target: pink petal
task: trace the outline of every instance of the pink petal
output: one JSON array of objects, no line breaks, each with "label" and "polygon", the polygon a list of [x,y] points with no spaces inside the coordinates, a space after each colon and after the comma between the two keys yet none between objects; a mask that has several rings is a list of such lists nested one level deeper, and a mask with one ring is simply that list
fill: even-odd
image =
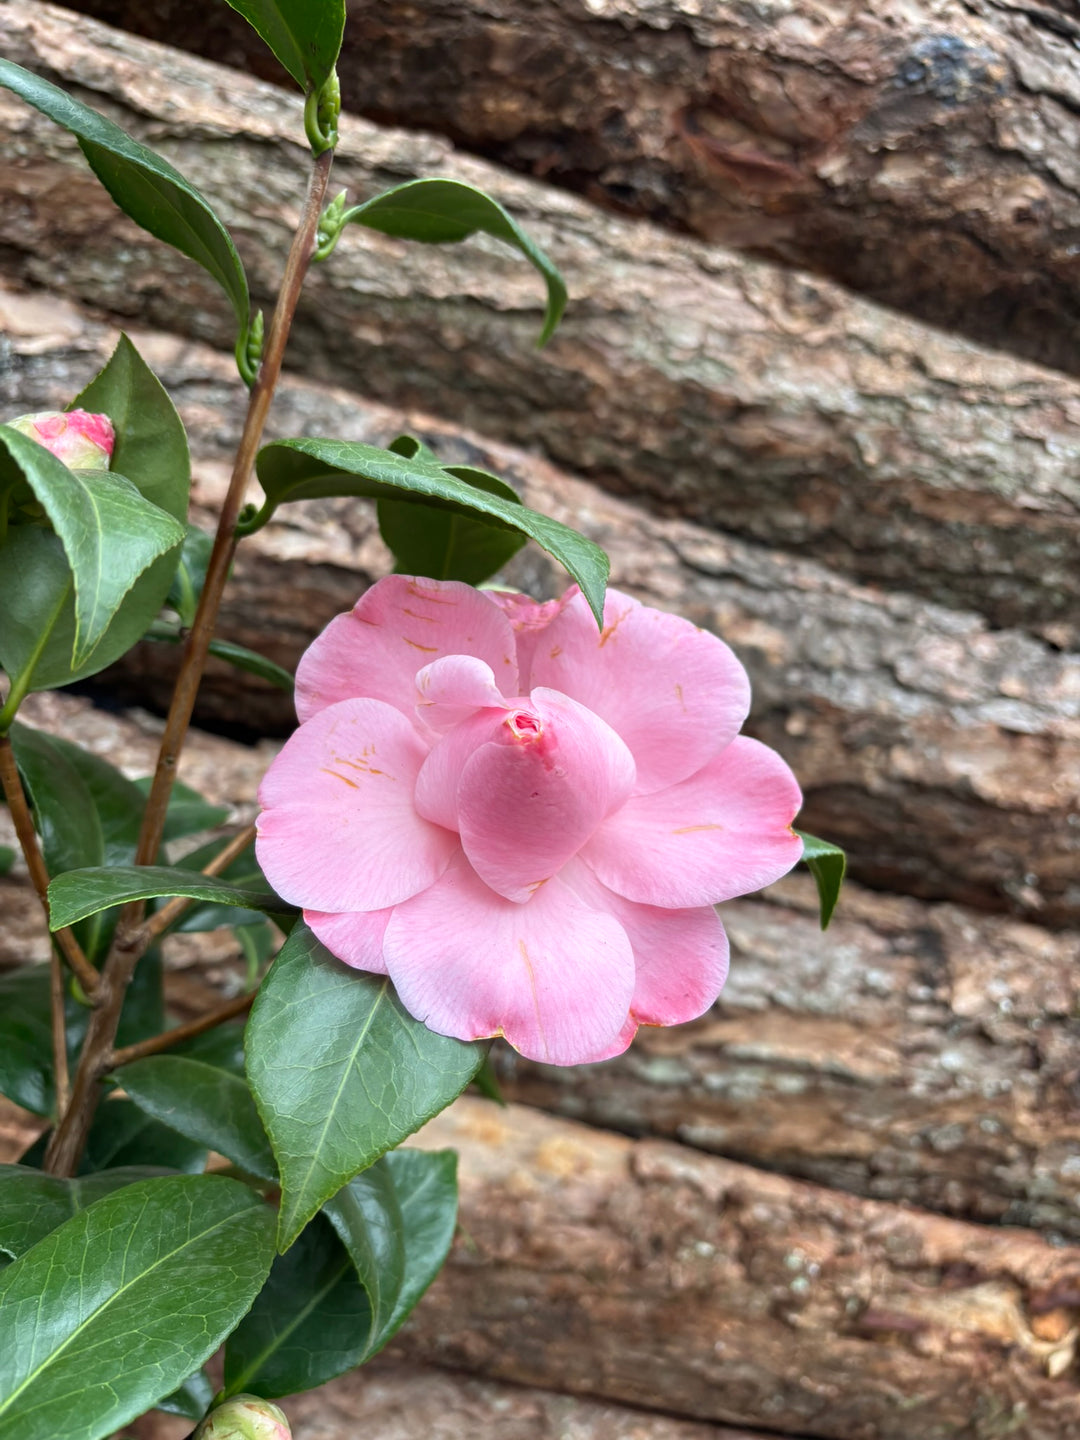
[{"label": "pink petal", "polygon": [[427,726],[440,733],[444,733],[472,716],[477,710],[496,707],[503,710],[508,703],[496,685],[491,667],[478,658],[467,655],[450,655],[422,668],[415,677],[418,700],[415,708]]},{"label": "pink petal", "polygon": [[741,664],[722,641],[682,618],[647,607],[616,590],[607,591],[604,627],[600,633],[583,597],[577,594],[545,630],[532,660],[530,685],[550,686],[576,698],[608,722],[628,744],[637,765],[637,793],[648,793],[672,785],[697,772],[736,736],[749,710],[750,684]]},{"label": "pink petal", "polygon": [[634,783],[634,765],[629,751],[615,731],[581,705],[556,691],[535,689],[528,701],[509,711],[490,742],[481,745],[463,767],[457,789],[458,828],[466,856],[484,882],[509,900],[525,902],[581,848],[608,814],[625,800]]},{"label": "pink petal", "polygon": [[321,711],[294,733],[272,764],[260,787],[258,858],[271,884],[283,898],[307,908],[332,912],[377,910],[405,899],[430,885],[445,867],[456,844],[454,837],[418,816],[413,803],[414,783],[427,749],[407,717],[382,701],[354,698]]},{"label": "pink petal", "polygon": [[625,1052],[635,1037],[639,1027],[638,1021],[630,1014],[619,1033],[607,1048],[591,1057],[589,1063],[595,1063],[617,1057]]},{"label": "pink petal", "polygon": [[800,858],[803,843],[789,828],[801,805],[801,793],[792,772],[778,754],[756,741],[740,736],[697,774],[666,790],[632,797],[619,811],[608,818],[583,850],[582,856],[604,884],[630,900],[672,909],[712,904],[760,889],[786,873]]},{"label": "pink petal", "polygon": [[336,957],[352,967],[375,973],[386,974],[387,970],[382,952],[383,938],[394,907],[389,907],[375,911],[334,913],[304,910],[304,920],[320,942]]},{"label": "pink petal", "polygon": [[526,905],[513,904],[489,890],[460,855],[431,888],[395,909],[385,934],[384,951],[390,975],[406,1009],[436,1032],[467,1040],[501,1034],[527,1058],[564,1065],[588,1062],[610,1052],[627,1019],[634,981],[632,950],[623,929],[611,916],[590,909],[556,877]]},{"label": "pink petal", "polygon": [[418,775],[414,798],[418,813],[431,822],[456,832],[458,828],[458,790],[464,767],[480,747],[492,741],[506,721],[507,710],[484,709],[476,712],[441,738],[428,755]]},{"label": "pink petal", "polygon": [[696,1019],[710,1009],[721,991],[728,972],[729,948],[724,928],[716,911],[710,906],[669,910],[628,900],[605,887],[585,863],[577,859],[561,875],[587,905],[612,914],[626,931],[634,951],[636,978],[631,1013],[634,1022],[664,1027]]},{"label": "pink petal", "polygon": [[349,614],[336,617],[306,651],[297,670],[296,701],[298,716],[303,723],[327,706],[348,698],[363,696],[383,700],[412,717],[417,700],[415,680],[417,672],[441,656],[459,654],[477,656],[490,666],[503,693],[516,694],[518,683],[515,647],[509,621],[485,594],[459,582],[442,582],[396,575],[385,577],[368,590]]},{"label": "pink petal", "polygon": [[528,693],[533,683],[530,678],[532,658],[545,630],[562,610],[580,593],[577,584],[571,586],[557,599],[540,603],[519,592],[494,590],[486,592],[505,614],[512,625],[517,645],[520,693]]}]

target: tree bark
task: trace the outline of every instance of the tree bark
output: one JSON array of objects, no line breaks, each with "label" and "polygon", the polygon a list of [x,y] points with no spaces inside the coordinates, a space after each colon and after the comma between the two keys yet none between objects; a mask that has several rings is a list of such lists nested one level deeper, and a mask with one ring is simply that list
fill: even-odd
[{"label": "tree bark", "polygon": [[[703,6],[690,0],[534,0],[524,12],[518,0],[383,0],[378,5],[352,0],[340,68],[346,105],[381,121],[433,129],[503,164],[582,192],[601,204],[830,277],[883,303],[1074,374],[1080,366],[1080,277],[1074,251],[1080,216],[1080,18],[1070,0],[886,0],[873,6],[833,6],[818,0]],[[182,0],[79,0],[76,9],[279,80],[273,60],[238,16],[220,7],[194,11]]]},{"label": "tree bark", "polygon": [[[575,300],[552,345],[535,353],[539,280],[518,257],[487,243],[435,250],[350,231],[329,263],[317,268],[290,354],[312,376],[351,385],[387,403],[445,413],[500,438],[535,448],[610,488],[643,495],[658,509],[808,555],[850,575],[979,612],[995,626],[1028,625],[1059,645],[1075,644],[1080,628],[1080,391],[1072,381],[938,334],[848,297],[832,286],[603,215],[572,197],[453,155],[443,141],[349,123],[338,174],[354,196],[417,173],[450,173],[493,190],[550,249],[568,276]],[[299,104],[270,86],[23,0],[0,8],[0,48],[13,58],[76,86],[194,178],[234,227],[260,302],[272,292],[301,182]],[[132,319],[232,346],[225,304],[191,263],[150,241],[116,211],[67,136],[0,92],[1,267],[9,274]]]},{"label": "tree bark", "polygon": [[424,1147],[454,1146],[461,1154],[462,1226],[450,1262],[406,1330],[401,1348],[410,1356],[525,1384],[544,1384],[707,1420],[844,1440],[904,1440],[952,1436],[983,1440],[1015,1432],[1030,1440],[1065,1440],[1074,1435],[1080,1404],[1074,1368],[1075,1319],[1080,1298],[1080,1250],[1052,1246],[1024,1232],[968,1226],[928,1214],[849,1197],[658,1142],[634,1142],[514,1107],[502,1112],[488,1102],[465,1099],[434,1121],[418,1138]]},{"label": "tree bark", "polygon": [[[508,477],[528,503],[584,530],[610,551],[615,582],[648,602],[679,611],[731,642],[750,671],[754,687],[753,731],[784,754],[798,773],[806,795],[804,826],[850,848],[853,873],[873,885],[1025,915],[1052,925],[1080,924],[1080,826],[1080,654],[1066,654],[1022,631],[993,631],[976,615],[943,609],[911,596],[861,587],[820,567],[681,521],[655,518],[541,461],[422,415],[390,411],[341,390],[287,376],[273,423],[276,433],[327,434],[384,445],[403,428],[418,432],[446,458],[477,464]],[[368,506],[342,499],[286,508],[279,522],[241,545],[219,632],[292,668],[315,633],[391,564]],[[2,300],[11,334],[5,404],[14,412],[63,404],[106,358],[115,336],[74,309],[10,295]],[[244,399],[228,358],[170,337],[136,334],[136,340],[180,406],[198,457],[195,519],[209,520],[208,506],[219,498]],[[289,697],[217,663],[206,676],[199,713],[205,721],[285,733],[294,724]],[[177,656],[175,648],[143,645],[101,679],[106,689],[131,701],[165,704]],[[507,570],[509,580],[537,593],[558,593],[566,578],[542,553],[530,548]]]}]

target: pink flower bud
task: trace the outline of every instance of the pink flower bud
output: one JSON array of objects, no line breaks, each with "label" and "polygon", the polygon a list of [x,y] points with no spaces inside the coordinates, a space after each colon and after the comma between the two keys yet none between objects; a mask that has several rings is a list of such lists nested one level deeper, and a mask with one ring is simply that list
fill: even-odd
[{"label": "pink flower bud", "polygon": [[241,1394],[226,1401],[211,1411],[200,1424],[195,1432],[194,1440],[291,1440],[291,1432],[286,1416],[277,1406],[268,1401],[252,1395]]},{"label": "pink flower bud", "polygon": [[116,437],[112,423],[106,415],[75,410],[68,412],[43,412],[21,416],[6,423],[16,430],[39,443],[71,469],[94,470],[108,470]]}]

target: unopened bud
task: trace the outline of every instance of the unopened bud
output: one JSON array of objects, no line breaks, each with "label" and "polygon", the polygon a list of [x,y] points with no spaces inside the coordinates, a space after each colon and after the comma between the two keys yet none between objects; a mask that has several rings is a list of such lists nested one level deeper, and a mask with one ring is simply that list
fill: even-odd
[{"label": "unopened bud", "polygon": [[291,1431],[284,1413],[273,1403],[252,1395],[241,1394],[226,1401],[211,1411],[196,1429],[193,1440],[291,1440]]},{"label": "unopened bud", "polygon": [[6,423],[16,430],[39,443],[71,469],[92,470],[108,470],[115,443],[115,431],[107,415],[75,410],[68,412],[41,412],[22,416]]}]

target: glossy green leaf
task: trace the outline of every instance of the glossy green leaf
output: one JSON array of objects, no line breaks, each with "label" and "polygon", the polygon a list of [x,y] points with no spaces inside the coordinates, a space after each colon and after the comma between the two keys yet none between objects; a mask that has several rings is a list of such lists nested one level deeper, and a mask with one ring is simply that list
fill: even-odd
[{"label": "glossy green leaf", "polygon": [[270,1146],[245,1080],[204,1061],[180,1055],[158,1055],[135,1061],[119,1070],[114,1077],[131,1100],[144,1112],[198,1144],[222,1154],[247,1173],[266,1180],[276,1181],[277,1172]]},{"label": "glossy green leaf", "polygon": [[147,1115],[129,1099],[112,1095],[98,1107],[80,1168],[80,1175],[121,1166],[148,1165],[193,1173],[201,1171],[207,1159],[207,1147],[181,1135]]},{"label": "glossy green leaf", "polygon": [[164,969],[160,945],[152,946],[139,962],[126,993],[116,1036],[116,1045],[121,1046],[132,1044],[159,1033],[165,1028],[166,1021],[164,997]]},{"label": "glossy green leaf", "polygon": [[161,1172],[149,1167],[129,1167],[107,1170],[88,1176],[68,1179],[45,1174],[39,1169],[18,1165],[0,1165],[0,1248],[13,1258],[18,1258],[47,1235],[97,1200],[119,1188],[151,1177]]},{"label": "glossy green leaf", "polygon": [[[215,929],[262,926],[267,924],[260,911],[241,908],[225,903],[203,903],[192,904],[175,925],[175,931],[182,933],[197,933]],[[249,847],[227,866],[219,878],[246,891],[267,892],[271,889],[256,858],[253,847]],[[184,855],[178,862],[179,869],[201,871],[221,851],[226,841],[215,839]]]},{"label": "glossy green leaf", "polygon": [[227,1342],[225,1354],[225,1387],[228,1394],[253,1393],[271,1399],[315,1387],[355,1367],[363,1358],[371,1329],[369,1301],[348,1255],[327,1221],[320,1215],[303,1230],[290,1252],[275,1259],[268,1281],[252,1307]]},{"label": "glossy green leaf", "polygon": [[173,578],[165,599],[167,604],[175,610],[183,627],[190,628],[194,620],[200,596],[204,585],[214,538],[211,534],[192,524],[188,524]]},{"label": "glossy green leaf", "polygon": [[144,498],[183,524],[186,520],[190,487],[190,457],[184,427],[165,389],[127,336],[122,334],[108,363],[67,408],[108,415],[114,427],[115,445],[109,469],[129,477]]},{"label": "glossy green leaf", "polygon": [[[376,505],[381,536],[395,556],[395,572],[479,585],[499,571],[526,542],[526,536],[451,511],[402,501],[382,499]],[[488,493],[499,495],[513,503],[521,503],[512,488],[497,478],[466,467],[453,467],[451,472]],[[418,441],[404,435],[389,447],[407,460],[424,454],[439,463]]]},{"label": "glossy green leaf", "polygon": [[293,915],[298,912],[271,892],[236,886],[219,877],[204,876],[179,867],[151,866],[83,869],[58,875],[49,886],[51,928],[56,930],[103,909],[128,902],[168,896],[183,896],[272,914]]},{"label": "glossy green leaf", "polygon": [[411,180],[344,212],[341,224],[356,223],[391,236],[427,243],[456,243],[483,232],[516,248],[543,277],[547,290],[547,308],[539,343],[543,345],[555,330],[567,303],[567,291],[559,270],[502,206],[479,189],[456,180],[437,178]]},{"label": "glossy green leaf", "polygon": [[[84,753],[48,733],[15,723],[9,734],[22,780],[28,796],[47,869],[52,875],[81,866],[106,864],[106,844],[104,828],[87,768],[80,762]],[[105,917],[77,927],[76,937],[90,960],[97,960],[107,927]]]},{"label": "glossy green leaf", "polygon": [[[49,965],[44,964],[31,964],[0,972],[0,1093],[37,1115],[50,1117],[54,1104]],[[162,1029],[164,1024],[160,956],[152,951],[143,959],[126,994],[118,1031],[118,1042],[125,1045]],[[65,997],[65,1030],[72,1069],[86,1031],[89,1011],[69,993]]]},{"label": "glossy green leaf", "polygon": [[[206,1147],[192,1141],[147,1115],[129,1100],[121,1096],[111,1096],[98,1106],[78,1172],[81,1177],[116,1167],[145,1166],[172,1171],[199,1173],[204,1169],[208,1154]],[[19,1159],[22,1164],[40,1167],[43,1163],[48,1134],[40,1137]]]},{"label": "glossy green leaf", "polygon": [[131,481],[112,471],[72,471],[38,443],[7,426],[0,426],[0,442],[22,473],[59,537],[72,573],[75,595],[75,626],[71,667],[75,671],[89,659],[134,583],[157,560],[180,547],[185,531],[175,518],[143,497]]},{"label": "glossy green leaf", "polygon": [[[48,753],[46,801],[54,817],[53,823],[68,824],[71,807],[75,802],[71,792],[55,784],[54,769],[58,757],[77,774],[85,787],[101,830],[102,852],[99,856],[89,849],[80,856],[68,855],[66,865],[50,864],[50,873],[58,873],[63,869],[95,864],[116,865],[130,864],[134,859],[145,803],[140,789],[104,758],[58,736],[36,731],[36,743]],[[78,926],[77,937],[91,963],[101,963],[112,939],[118,912],[101,912]],[[40,772],[31,788],[40,798],[42,778]]]},{"label": "glossy green leaf", "polygon": [[289,695],[294,691],[294,678],[286,669],[270,659],[243,646],[222,640],[213,640],[210,646],[210,653],[236,668],[266,681]]},{"label": "glossy green leaf", "polygon": [[9,734],[17,764],[31,803],[46,865],[52,874],[87,865],[102,865],[105,860],[105,842],[103,829],[92,794],[71,757],[70,749],[48,733],[16,723]]},{"label": "glossy green leaf", "polygon": [[[103,758],[63,738],[16,724],[11,731],[12,745],[31,801],[47,867],[53,874],[90,865],[126,865],[134,858],[145,800],[139,787]],[[78,941],[93,964],[104,957],[113,933],[115,913],[100,912],[76,927]],[[150,1030],[137,1030],[135,998],[147,998],[146,984],[155,963],[149,956],[139,969],[125,1005],[122,1033],[134,1040]],[[160,1029],[161,1004],[146,1013],[149,1029]]]},{"label": "glossy green leaf", "polygon": [[[49,966],[32,964],[0,972],[0,1094],[38,1116],[49,1117],[55,1102],[53,1079]],[[88,1012],[69,997],[66,1003],[67,1037],[70,1052],[84,1037]]]},{"label": "glossy green leaf", "polygon": [[189,1057],[241,1077],[245,1076],[244,1063],[244,1035],[246,1016],[243,1020],[226,1022],[187,1040],[179,1042],[173,1047],[172,1053]]},{"label": "glossy green leaf", "polygon": [[157,1401],[155,1408],[166,1413],[182,1417],[196,1423],[200,1421],[210,1408],[214,1394],[214,1388],[205,1372],[200,1368],[169,1395]]},{"label": "glossy green leaf", "polygon": [[819,901],[821,930],[827,929],[835,910],[846,870],[847,859],[844,851],[835,845],[803,832],[795,831],[803,841],[803,859],[813,875],[817,886]]},{"label": "glossy green leaf", "polygon": [[303,924],[297,924],[263,983],[248,1023],[246,1042],[248,1074],[259,1111],[277,1159],[282,1182],[278,1245],[287,1249],[313,1214],[353,1177],[447,1106],[468,1084],[481,1064],[486,1047],[438,1036],[406,1013],[387,979],[354,971],[332,957]]},{"label": "glossy green leaf", "polygon": [[364,1351],[365,1357],[375,1338],[388,1328],[401,1292],[405,1266],[404,1224],[392,1173],[384,1157],[348,1183],[322,1207],[349,1254],[371,1308],[369,1339]]},{"label": "glossy green leaf", "polygon": [[[72,572],[60,537],[38,523],[15,524],[0,545],[0,570],[4,574],[6,606],[0,608],[0,663],[23,689],[40,689],[68,683],[100,670],[130,648],[145,632],[165,598],[176,567],[175,548],[168,551],[141,573],[128,591],[104,635],[87,659],[72,669],[77,620]],[[115,430],[114,469],[129,479],[143,499],[180,522],[185,515],[190,477],[185,434],[168,397],[129,341],[122,339],[109,362],[75,401],[109,414]],[[9,482],[15,466],[6,448],[0,447],[0,469],[7,466]]]},{"label": "glossy green leaf", "polygon": [[452,1151],[429,1152],[402,1147],[389,1153],[377,1164],[390,1172],[400,1213],[403,1262],[400,1286],[393,1309],[381,1328],[374,1327],[364,1355],[369,1358],[383,1348],[398,1330],[442,1268],[454,1236],[458,1208],[457,1155]]},{"label": "glossy green leaf", "polygon": [[0,666],[18,683],[19,693],[63,686],[99,672],[138,642],[162,604],[174,563],[172,551],[153,564],[133,584],[97,646],[83,663],[72,668],[76,624],[73,578],[62,543],[56,534],[35,524],[15,525],[0,544],[0,571],[4,578],[5,605],[0,606]]},{"label": "glossy green leaf", "polygon": [[334,69],[340,51],[345,21],[345,0],[226,0],[253,27],[302,90],[319,89]]},{"label": "glossy green leaf", "polygon": [[[140,226],[200,264],[221,286],[233,306],[243,344],[248,331],[250,306],[246,275],[229,234],[203,195],[164,159],[127,136],[122,129],[48,81],[8,61],[0,60],[0,85],[12,91],[43,114],[75,135],[89,164],[121,209]],[[307,5],[309,0],[294,0],[296,4]]]},{"label": "glossy green leaf", "polygon": [[[88,794],[101,831],[103,861],[107,865],[127,863],[134,855],[145,804],[144,794],[136,784],[104,758],[62,737],[34,731],[38,745],[45,744],[50,752],[50,764],[55,766],[58,755],[78,774]],[[49,792],[52,804],[69,797],[57,794],[54,786]],[[87,864],[87,857],[77,863]]]},{"label": "glossy green leaf", "polygon": [[[412,458],[359,443],[320,439],[292,439],[271,443],[259,452],[256,471],[267,498],[263,508],[247,528],[253,530],[270,518],[277,506],[288,501],[345,495],[439,506],[473,517],[481,516],[533,539],[566,568],[581,588],[600,625],[602,621],[604,594],[609,570],[608,558],[600,547],[572,529],[517,502],[476,487],[477,472],[467,467],[442,467],[419,454]],[[458,469],[468,477],[460,479]]]},{"label": "glossy green leaf", "polygon": [[[174,781],[167,811],[163,839],[166,843],[218,827],[227,820],[230,812],[229,806],[209,802],[192,788],[179,781]],[[144,798],[148,796],[152,783],[152,776],[145,776],[132,782]]]},{"label": "glossy green leaf", "polygon": [[0,1431],[6,1440],[101,1440],[169,1394],[211,1355],[250,1305],[266,1277],[272,1253],[273,1213],[244,1186],[222,1176],[167,1176],[124,1187],[67,1221],[0,1274]]}]

